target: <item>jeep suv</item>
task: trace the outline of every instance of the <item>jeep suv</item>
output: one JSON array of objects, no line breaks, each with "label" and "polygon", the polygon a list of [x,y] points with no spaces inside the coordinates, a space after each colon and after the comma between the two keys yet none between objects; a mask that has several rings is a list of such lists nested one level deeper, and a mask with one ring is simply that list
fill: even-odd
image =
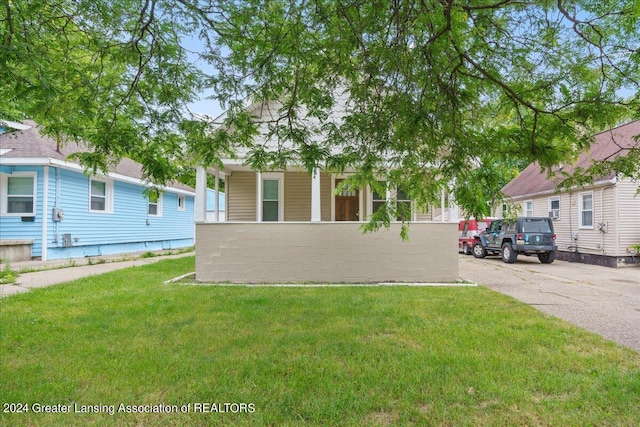
[{"label": "jeep suv", "polygon": [[552,263],[555,258],[557,247],[555,243],[556,236],[554,232],[552,220],[548,217],[519,217],[515,220],[494,220],[486,231],[480,235],[479,241],[475,243],[472,250],[475,257],[482,258],[488,255],[500,255],[505,263],[514,263],[519,253],[529,256],[536,253],[541,263]]}]

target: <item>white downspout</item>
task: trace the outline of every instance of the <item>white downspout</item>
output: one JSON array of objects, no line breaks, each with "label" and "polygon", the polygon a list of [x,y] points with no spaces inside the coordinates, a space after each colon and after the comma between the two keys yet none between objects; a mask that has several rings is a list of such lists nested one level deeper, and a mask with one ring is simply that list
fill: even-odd
[{"label": "white downspout", "polygon": [[41,253],[41,257],[42,261],[48,261],[48,220],[49,216],[48,195],[49,166],[44,166],[43,179],[42,220]]}]

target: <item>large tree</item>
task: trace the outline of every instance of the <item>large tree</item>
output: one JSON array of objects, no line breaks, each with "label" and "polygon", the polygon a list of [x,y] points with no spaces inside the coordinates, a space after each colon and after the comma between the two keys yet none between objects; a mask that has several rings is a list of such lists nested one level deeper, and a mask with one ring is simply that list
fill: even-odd
[{"label": "large tree", "polygon": [[[90,1],[46,0],[36,3],[5,0],[5,12],[1,12],[0,96],[9,103],[0,108],[1,114],[25,113],[61,135],[80,136],[92,143],[98,154],[88,159],[98,163],[103,154],[135,152],[155,180],[170,177],[171,167],[188,147],[192,159],[212,165],[234,144],[249,148],[251,165],[265,171],[294,159],[308,168],[356,169],[352,185],[374,184],[380,177],[403,187],[416,201],[426,204],[440,197],[441,189],[453,183],[458,202],[472,214],[486,214],[486,202],[519,165],[535,160],[545,167],[568,161],[589,144],[592,134],[638,115],[638,86],[640,82],[640,9],[635,1],[386,0],[244,0],[94,0]],[[217,133],[209,134],[205,125],[185,119],[183,104],[204,87],[212,88],[215,97],[228,111]],[[259,120],[246,112],[247,101],[260,104],[275,100],[282,105],[277,119],[268,123],[269,137],[282,142],[278,150],[269,152],[254,142]],[[202,56],[214,71],[206,79],[194,69],[180,44],[180,36],[197,30],[203,43]],[[613,168],[633,177],[640,165],[637,154],[599,168]],[[341,110],[340,120],[334,120],[336,108]],[[310,128],[310,116],[320,125]]]}]

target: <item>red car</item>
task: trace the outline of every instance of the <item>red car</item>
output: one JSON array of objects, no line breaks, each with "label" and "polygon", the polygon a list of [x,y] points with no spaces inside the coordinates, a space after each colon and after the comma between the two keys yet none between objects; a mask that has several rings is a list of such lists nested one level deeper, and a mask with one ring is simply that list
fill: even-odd
[{"label": "red car", "polygon": [[472,254],[472,249],[475,243],[479,241],[479,235],[488,228],[491,223],[492,219],[484,219],[480,220],[472,219],[462,220],[459,223],[459,228],[458,232],[459,242],[458,241],[459,252],[468,255]]}]

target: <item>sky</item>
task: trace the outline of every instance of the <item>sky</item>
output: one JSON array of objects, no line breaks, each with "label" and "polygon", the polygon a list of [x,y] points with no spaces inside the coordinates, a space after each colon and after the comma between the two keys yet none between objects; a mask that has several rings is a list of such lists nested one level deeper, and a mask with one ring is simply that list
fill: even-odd
[{"label": "sky", "polygon": [[[223,111],[220,105],[216,100],[206,99],[209,96],[213,95],[212,89],[201,93],[200,100],[189,104],[190,111],[195,114],[204,114],[214,118],[218,117]],[[190,52],[189,57],[202,71],[208,74],[213,73],[213,68],[200,58],[197,53],[203,51],[203,43],[198,39],[196,35],[189,37],[184,37],[182,40],[183,47]]]}]

